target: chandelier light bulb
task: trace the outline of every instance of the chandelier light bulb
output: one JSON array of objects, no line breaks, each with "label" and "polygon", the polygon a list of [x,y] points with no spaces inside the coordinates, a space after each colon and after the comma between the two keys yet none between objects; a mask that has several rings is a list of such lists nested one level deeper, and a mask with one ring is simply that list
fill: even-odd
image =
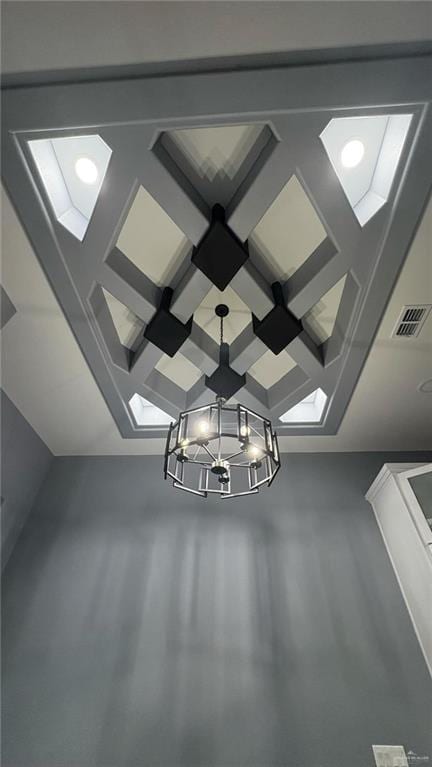
[{"label": "chandelier light bulb", "polygon": [[81,157],[76,160],[75,166],[75,170],[76,174],[81,181],[86,184],[93,184],[97,181],[98,175],[98,170],[96,165],[90,158],[86,157]]},{"label": "chandelier light bulb", "polygon": [[245,426],[242,426],[240,432],[242,437],[248,437],[250,434],[250,428]]},{"label": "chandelier light bulb", "polygon": [[358,166],[364,157],[365,149],[363,142],[358,139],[352,139],[345,144],[341,152],[341,163],[345,168],[350,169]]},{"label": "chandelier light bulb", "polygon": [[198,425],[198,429],[201,434],[207,434],[209,430],[209,425],[207,421],[201,420]]},{"label": "chandelier light bulb", "polygon": [[261,457],[262,459],[262,453],[256,446],[252,446],[248,451],[248,455],[250,459],[250,464],[251,468],[257,470],[262,467]]}]

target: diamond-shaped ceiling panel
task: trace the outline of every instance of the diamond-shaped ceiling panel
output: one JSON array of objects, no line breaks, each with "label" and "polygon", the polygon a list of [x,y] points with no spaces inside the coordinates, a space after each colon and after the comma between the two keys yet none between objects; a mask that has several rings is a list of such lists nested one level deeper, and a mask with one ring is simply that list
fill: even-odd
[{"label": "diamond-shaped ceiling panel", "polygon": [[278,355],[274,355],[269,349],[256,363],[249,368],[248,373],[266,389],[271,387],[292,369],[297,365],[285,350]]},{"label": "diamond-shaped ceiling panel", "polygon": [[183,389],[187,391],[198,381],[202,374],[200,370],[185,357],[181,353],[177,353],[174,358],[164,355],[155,366],[157,370]]},{"label": "diamond-shaped ceiling panel", "polygon": [[190,245],[184,234],[160,206],[144,188],[140,186],[118,239],[117,246],[152,282],[161,287],[168,286],[190,250]]},{"label": "diamond-shaped ceiling panel", "polygon": [[134,349],[143,331],[144,325],[134,313],[102,287],[103,293],[107,303],[117,334],[122,345],[130,349]]},{"label": "diamond-shaped ceiling panel", "polygon": [[271,205],[255,228],[249,241],[252,246],[257,250],[260,257],[264,259],[269,272],[275,280],[285,281],[299,268],[326,237],[326,232],[317,214],[303,188],[296,176],[292,176]]},{"label": "diamond-shaped ceiling panel", "polygon": [[193,167],[196,172],[212,181],[218,175],[228,176],[231,180],[235,177],[255,143],[261,131],[261,126],[237,125],[206,128],[199,128],[174,131],[169,134],[171,138]]},{"label": "diamond-shaped ceiling panel", "polygon": [[226,125],[178,130],[164,133],[161,139],[162,146],[181,171],[197,189],[209,205],[219,203],[225,207],[229,202],[240,185],[273,135],[267,126],[259,125]]},{"label": "diamond-shaped ceiling panel", "polygon": [[311,335],[318,344],[322,343],[331,337],[334,329],[338,311],[346,279],[346,275],[341,279],[322,297],[318,303],[303,319],[303,325],[307,328]]},{"label": "diamond-shaped ceiling panel", "polygon": [[224,320],[224,339],[227,343],[231,344],[234,340],[251,321],[251,311],[235,292],[232,288],[228,287],[222,292],[213,286],[194,314],[194,322],[198,325],[219,344],[220,338],[220,320],[215,314],[215,309],[218,304],[226,304],[229,308],[229,314]]}]

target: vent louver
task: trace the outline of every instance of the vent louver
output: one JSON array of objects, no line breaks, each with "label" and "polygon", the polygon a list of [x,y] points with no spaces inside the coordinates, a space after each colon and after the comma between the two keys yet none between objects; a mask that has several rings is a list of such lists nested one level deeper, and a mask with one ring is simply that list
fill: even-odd
[{"label": "vent louver", "polygon": [[402,310],[391,337],[417,337],[431,309],[431,305],[425,305],[417,305],[405,306]]}]

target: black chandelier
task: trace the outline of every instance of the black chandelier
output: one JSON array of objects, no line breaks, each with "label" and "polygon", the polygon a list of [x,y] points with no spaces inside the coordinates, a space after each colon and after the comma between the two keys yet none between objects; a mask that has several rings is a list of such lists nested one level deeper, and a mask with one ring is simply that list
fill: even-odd
[{"label": "black chandelier", "polygon": [[245,384],[245,377],[235,372],[229,365],[229,345],[223,341],[223,320],[229,313],[228,306],[221,304],[214,309],[220,320],[220,347],[219,366],[211,376],[206,378],[206,386],[215,393],[217,399],[213,403],[181,412],[177,421],[170,424],[165,450],[164,479],[171,478],[175,487],[205,498],[214,493],[225,499],[258,493],[261,486],[270,486],[280,467],[280,456],[276,434],[273,430],[271,421],[240,404],[230,406],[225,403]]}]

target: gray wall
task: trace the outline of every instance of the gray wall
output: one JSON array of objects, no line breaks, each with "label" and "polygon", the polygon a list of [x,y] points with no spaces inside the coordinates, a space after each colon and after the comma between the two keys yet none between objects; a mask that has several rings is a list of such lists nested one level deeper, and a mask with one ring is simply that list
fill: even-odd
[{"label": "gray wall", "polygon": [[53,455],[3,391],[0,390],[1,428],[1,468],[0,491],[2,500],[1,507],[1,556],[2,568],[6,564],[24,523],[53,459]]},{"label": "gray wall", "polygon": [[420,505],[432,528],[432,471],[427,473],[412,477],[409,481]]},{"label": "gray wall", "polygon": [[432,758],[430,734],[431,684],[374,517],[363,496],[385,460],[430,460],[430,456],[392,454],[285,454],[284,467],[272,489],[250,499],[227,503],[195,499],[162,482],[160,457],[57,458],[6,569],[4,581],[3,739],[4,767],[82,767],[99,766],[176,767],[372,767],[371,744],[402,744]]}]

